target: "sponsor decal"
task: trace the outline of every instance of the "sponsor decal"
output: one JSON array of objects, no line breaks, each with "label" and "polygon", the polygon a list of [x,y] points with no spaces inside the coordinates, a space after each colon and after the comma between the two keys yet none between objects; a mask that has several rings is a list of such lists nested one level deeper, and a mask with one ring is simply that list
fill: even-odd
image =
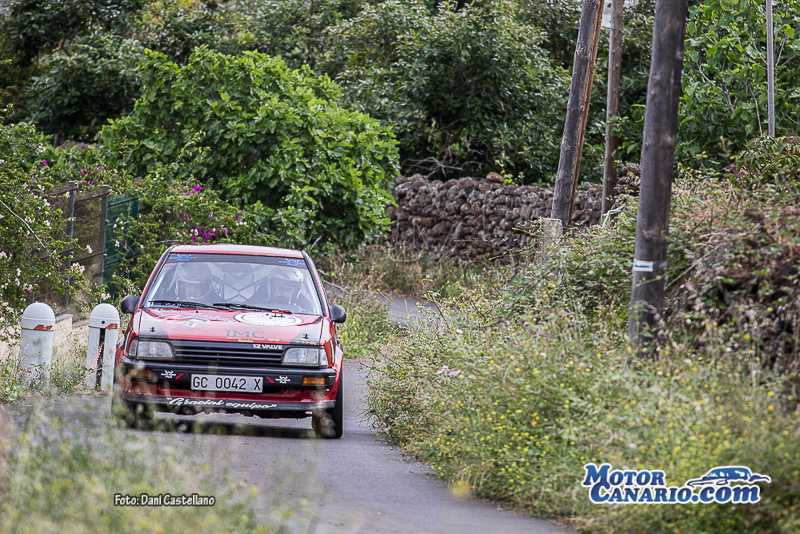
[{"label": "sponsor decal", "polygon": [[176,261],[181,262],[185,262],[194,260],[197,257],[193,254],[186,254],[184,253],[182,254],[178,253],[180,254],[175,254],[173,257]]},{"label": "sponsor decal", "polygon": [[269,312],[265,313],[254,313],[243,313],[235,315],[234,318],[238,321],[248,324],[271,327],[283,327],[301,324],[302,320],[300,318],[292,316],[281,315]]},{"label": "sponsor decal", "polygon": [[218,321],[232,323],[236,323],[237,321],[227,318],[196,313],[189,314],[177,312],[179,313],[169,313],[164,315],[156,316],[160,319],[176,322],[187,322],[189,327],[194,327],[198,324],[201,324],[213,321]]},{"label": "sponsor decal", "polygon": [[174,406],[203,406],[220,408],[259,409],[268,409],[275,408],[279,405],[273,403],[239,401],[223,399],[184,398],[180,397],[175,398],[171,397],[167,397],[167,404]]},{"label": "sponsor decal", "polygon": [[303,259],[289,258],[282,258],[276,263],[286,265],[292,267],[305,267],[305,263]]},{"label": "sponsor decal", "polygon": [[[613,470],[610,464],[597,465],[593,463],[584,465],[585,475],[582,486],[589,489],[590,500],[597,504],[658,504],[691,503],[698,504],[721,503],[757,503],[760,499],[760,488],[755,482],[771,483],[771,477],[751,472],[749,468],[742,466],[721,466],[711,469],[701,477],[689,480],[681,486],[667,486],[664,470]],[[735,481],[740,484],[732,485]]]},{"label": "sponsor decal", "polygon": [[250,340],[263,340],[267,339],[264,332],[243,331],[235,330],[227,330],[226,335],[227,339],[236,339],[240,341],[246,342],[250,342]]}]

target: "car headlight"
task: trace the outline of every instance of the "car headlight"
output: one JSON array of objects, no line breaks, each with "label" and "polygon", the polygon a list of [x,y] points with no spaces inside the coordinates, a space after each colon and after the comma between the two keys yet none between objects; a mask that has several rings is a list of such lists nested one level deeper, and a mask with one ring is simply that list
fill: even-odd
[{"label": "car headlight", "polygon": [[328,364],[327,356],[323,347],[296,347],[287,349],[284,353],[282,362],[284,365],[314,367],[326,367]]},{"label": "car headlight", "polygon": [[130,357],[145,359],[173,359],[174,355],[172,347],[170,343],[161,341],[141,341],[135,338],[130,345],[128,353]]}]

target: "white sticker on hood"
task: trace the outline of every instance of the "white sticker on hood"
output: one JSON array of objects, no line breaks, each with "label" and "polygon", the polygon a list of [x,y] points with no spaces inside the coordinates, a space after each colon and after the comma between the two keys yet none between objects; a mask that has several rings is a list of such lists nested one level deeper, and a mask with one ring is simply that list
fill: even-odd
[{"label": "white sticker on hood", "polygon": [[300,318],[293,316],[278,315],[271,313],[242,313],[234,316],[236,320],[249,324],[263,326],[276,327],[293,326],[303,323]]}]

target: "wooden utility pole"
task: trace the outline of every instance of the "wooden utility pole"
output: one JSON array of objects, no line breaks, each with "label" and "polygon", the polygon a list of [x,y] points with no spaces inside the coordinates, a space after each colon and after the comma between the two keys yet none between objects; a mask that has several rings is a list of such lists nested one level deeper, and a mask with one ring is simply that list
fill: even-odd
[{"label": "wooden utility pole", "polygon": [[578,179],[595,65],[600,33],[604,0],[584,0],[574,60],[571,84],[564,130],[562,137],[561,150],[554,191],[554,197],[551,212],[551,218],[560,219],[565,230],[570,222],[573,203]]},{"label": "wooden utility pole", "polygon": [[769,137],[775,137],[775,117],[774,94],[774,46],[773,23],[772,0],[766,0],[767,24],[767,61],[768,67],[767,72],[768,82],[768,133]]},{"label": "wooden utility pole", "polygon": [[642,155],[642,172],[633,265],[631,311],[628,330],[631,343],[639,355],[647,354],[648,329],[655,327],[657,319],[663,310],[669,214],[678,118],[678,105],[680,96],[685,26],[688,10],[688,0],[656,0],[651,63],[645,113]]},{"label": "wooden utility pole", "polygon": [[604,161],[603,194],[601,209],[601,216],[605,214],[613,207],[614,199],[613,192],[617,182],[617,177],[614,158],[614,152],[618,145],[618,138],[614,132],[612,120],[619,115],[620,84],[621,70],[622,19],[623,9],[623,0],[612,0],[611,28],[609,46],[608,73],[607,106],[606,118],[607,122],[605,135],[606,139]]}]

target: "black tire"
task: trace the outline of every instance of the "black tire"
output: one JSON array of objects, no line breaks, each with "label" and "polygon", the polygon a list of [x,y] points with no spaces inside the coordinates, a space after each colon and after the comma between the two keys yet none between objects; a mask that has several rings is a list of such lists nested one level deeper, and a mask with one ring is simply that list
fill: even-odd
[{"label": "black tire", "polygon": [[341,374],[334,407],[325,411],[321,416],[312,415],[312,426],[317,437],[332,439],[338,439],[342,437],[343,433],[343,382]]}]

